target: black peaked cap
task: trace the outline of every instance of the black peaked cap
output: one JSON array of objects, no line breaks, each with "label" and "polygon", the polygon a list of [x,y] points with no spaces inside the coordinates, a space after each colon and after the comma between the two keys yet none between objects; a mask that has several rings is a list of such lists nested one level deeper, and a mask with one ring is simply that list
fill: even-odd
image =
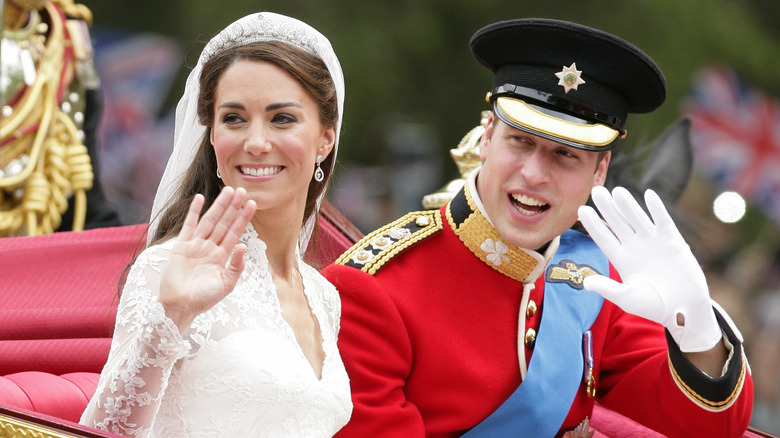
[{"label": "black peaked cap", "polygon": [[[525,100],[538,98],[540,102],[580,117],[596,111],[601,117],[594,121],[604,122],[604,115],[613,122],[608,124],[622,131],[628,113],[644,113],[653,111],[664,102],[666,95],[666,81],[660,69],[650,57],[630,43],[609,33],[578,24],[560,20],[537,18],[524,18],[493,23],[477,31],[470,40],[470,48],[475,58],[495,73],[494,88],[510,84],[522,88],[525,93],[517,98]],[[555,74],[575,63],[585,83],[566,93]],[[539,95],[529,96],[528,90],[536,91]]]}]

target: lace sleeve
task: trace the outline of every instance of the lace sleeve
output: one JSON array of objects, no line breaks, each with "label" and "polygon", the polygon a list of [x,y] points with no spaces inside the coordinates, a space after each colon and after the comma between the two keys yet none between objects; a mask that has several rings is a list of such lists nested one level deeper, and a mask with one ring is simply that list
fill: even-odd
[{"label": "lace sleeve", "polygon": [[101,374],[96,391],[81,418],[82,424],[131,437],[143,437],[148,436],[174,364],[188,353],[189,345],[182,337],[174,324],[165,314],[162,306],[157,299],[161,267],[167,259],[169,245],[150,247],[139,256],[129,272],[119,305],[114,334],[108,360]]}]

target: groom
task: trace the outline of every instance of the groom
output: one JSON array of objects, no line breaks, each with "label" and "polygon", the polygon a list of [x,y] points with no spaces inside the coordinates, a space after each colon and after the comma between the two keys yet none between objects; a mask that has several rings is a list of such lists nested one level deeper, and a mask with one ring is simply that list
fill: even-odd
[{"label": "groom", "polygon": [[[479,148],[483,166],[470,175],[463,190],[438,211],[413,212],[367,235],[323,273],[341,292],[342,316],[339,346],[352,385],[354,408],[352,419],[339,436],[373,437],[472,436],[586,436],[595,401],[668,436],[740,436],[751,416],[753,389],[738,330],[710,298],[704,275],[656,194],[647,192],[648,216],[624,189],[608,192],[603,186],[613,147],[625,136],[627,114],[653,111],[665,101],[666,82],[657,64],[639,49],[614,35],[573,23],[544,19],[521,19],[490,24],[473,35],[470,45],[475,58],[496,75],[487,99],[492,108]],[[582,207],[591,195],[603,219],[591,207]]]}]

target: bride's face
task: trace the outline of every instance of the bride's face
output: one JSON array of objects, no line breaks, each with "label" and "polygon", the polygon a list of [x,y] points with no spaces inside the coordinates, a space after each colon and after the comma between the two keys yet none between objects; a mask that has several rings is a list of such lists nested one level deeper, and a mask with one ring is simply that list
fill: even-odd
[{"label": "bride's face", "polygon": [[211,139],[222,180],[226,186],[245,187],[251,199],[255,199],[259,211],[275,208],[304,208],[308,187],[314,173],[316,155],[327,156],[334,146],[335,129],[322,127],[317,104],[301,83],[273,63],[242,60],[233,63],[222,75],[217,85],[214,103],[214,120],[211,131]]}]

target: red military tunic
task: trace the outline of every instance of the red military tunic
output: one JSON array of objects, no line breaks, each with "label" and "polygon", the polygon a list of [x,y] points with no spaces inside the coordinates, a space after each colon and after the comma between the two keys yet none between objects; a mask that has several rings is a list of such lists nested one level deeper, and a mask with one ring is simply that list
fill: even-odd
[{"label": "red military tunic", "polygon": [[[532,266],[522,274],[532,273],[527,298],[523,300],[524,284],[516,278],[519,272],[500,272],[455,233],[461,228],[453,222],[452,210],[467,208],[469,216],[482,216],[462,192],[442,210],[412,213],[366,236],[336,262],[322,272],[341,291],[342,315],[339,348],[352,384],[354,410],[350,421],[338,435],[344,437],[449,437],[461,435],[490,415],[511,395],[522,381],[518,356],[519,344],[527,365],[533,353],[533,330],[539,330],[540,315],[544,312],[544,276],[535,277],[542,268]],[[596,399],[589,397],[583,381],[558,435],[575,428],[592,412],[594,400],[671,437],[710,436],[740,436],[748,425],[752,407],[752,381],[738,340],[726,323],[721,323],[734,349],[725,376],[710,380],[689,363],[659,324],[626,313],[606,299],[592,327]],[[494,237],[498,234],[483,219],[467,231],[480,242],[481,234]],[[617,279],[617,273],[610,267],[610,276]]]}]

